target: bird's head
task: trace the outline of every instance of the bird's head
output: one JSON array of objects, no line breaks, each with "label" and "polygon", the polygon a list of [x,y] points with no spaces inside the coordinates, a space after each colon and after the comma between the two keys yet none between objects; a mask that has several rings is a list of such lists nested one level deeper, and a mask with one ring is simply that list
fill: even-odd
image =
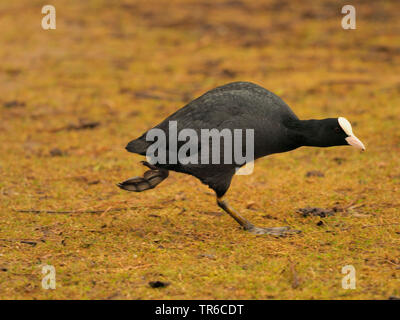
[{"label": "bird's head", "polygon": [[318,140],[323,143],[323,146],[331,146],[350,145],[364,152],[365,148],[363,143],[354,135],[351,124],[347,119],[343,117],[333,118],[321,120],[320,125],[319,135]]},{"label": "bird's head", "polygon": [[360,150],[365,151],[365,146],[354,134],[350,123],[345,117],[341,117],[337,118],[330,118],[318,120],[301,120],[292,122],[288,124],[290,138],[298,145],[301,146],[330,147],[335,146],[350,145]]}]

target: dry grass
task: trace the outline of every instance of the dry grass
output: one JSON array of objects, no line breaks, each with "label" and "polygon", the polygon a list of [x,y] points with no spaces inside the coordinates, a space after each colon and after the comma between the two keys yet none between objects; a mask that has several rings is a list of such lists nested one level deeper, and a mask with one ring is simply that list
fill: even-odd
[{"label": "dry grass", "polygon": [[[352,1],[357,9],[357,31],[346,31],[341,28],[341,1],[310,2],[260,1],[118,1],[53,1],[57,11],[57,31],[41,30],[41,6],[48,2],[27,0],[0,3],[0,195],[0,297],[23,299],[190,299],[357,299],[364,298],[385,299],[392,295],[400,295],[399,155],[400,55],[399,1]],[[250,220],[265,226],[289,225],[304,232],[300,235],[281,239],[251,235],[239,230],[235,222],[217,208],[214,197],[206,187],[192,177],[173,174],[155,190],[139,194],[123,192],[114,185],[118,181],[142,173],[141,157],[126,153],[125,144],[193,98],[211,88],[235,80],[253,81],[280,95],[302,119],[346,116],[355,125],[354,132],[367,144],[367,153],[360,154],[351,148],[303,149],[258,160],[254,175],[236,177],[227,196]],[[295,210],[307,206],[348,208],[328,218],[302,217]],[[57,290],[41,289],[42,264],[53,264],[57,271]],[[341,289],[341,267],[353,264],[357,272],[357,290]],[[171,284],[165,289],[150,289],[148,281],[166,280]],[[20,209],[70,211],[74,213],[40,213],[16,212]],[[325,177],[305,177],[310,170],[322,171]],[[77,130],[82,123],[94,127]]]}]

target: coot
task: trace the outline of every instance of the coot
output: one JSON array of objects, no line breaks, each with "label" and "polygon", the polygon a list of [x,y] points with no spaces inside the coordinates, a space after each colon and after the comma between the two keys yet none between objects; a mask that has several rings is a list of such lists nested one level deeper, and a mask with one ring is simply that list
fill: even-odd
[{"label": "coot", "polygon": [[[231,216],[246,230],[255,234],[268,234],[280,236],[299,231],[285,227],[263,228],[254,225],[244,218],[228,204],[224,197],[238,168],[250,161],[232,159],[233,150],[239,145],[238,149],[243,152],[251,146],[253,160],[275,153],[286,152],[304,146],[325,147],[351,145],[361,150],[365,150],[363,143],[354,135],[349,121],[342,117],[317,120],[300,120],[285,102],[276,95],[260,86],[249,82],[234,82],[212,89],[169,116],[159,124],[128,144],[126,148],[129,152],[147,156],[147,161],[141,162],[151,170],[146,171],[142,177],[133,177],[117,185],[124,190],[140,192],[154,188],[167,177],[170,170],[195,176],[215,191],[218,205]],[[224,142],[223,146],[217,144],[219,159],[212,161],[213,152],[205,153],[205,158],[199,153],[208,147],[214,148],[212,137],[204,145],[199,142],[201,134],[207,129],[219,134],[217,141]],[[229,140],[220,133],[224,130],[231,132],[242,130],[237,137],[244,138],[244,131],[253,133],[252,139],[232,140],[233,133]],[[164,133],[164,139],[158,138],[158,153],[165,153],[161,160],[155,149],[155,133]],[[182,139],[177,138],[177,133],[188,130]],[[192,151],[192,161],[188,161],[187,151]],[[178,152],[187,143],[184,153]],[[176,130],[171,132],[171,125]]]}]

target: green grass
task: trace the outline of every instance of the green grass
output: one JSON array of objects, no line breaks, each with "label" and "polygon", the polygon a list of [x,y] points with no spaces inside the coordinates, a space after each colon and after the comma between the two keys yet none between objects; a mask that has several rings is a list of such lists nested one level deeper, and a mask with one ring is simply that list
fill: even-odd
[{"label": "green grass", "polygon": [[[334,1],[285,5],[278,1],[155,1],[147,2],[71,1],[54,2],[57,12],[57,30],[41,30],[41,1],[20,1],[0,4],[0,61],[0,299],[11,299],[383,299],[400,294],[399,146],[400,64],[400,32],[396,14],[400,8],[398,2],[372,3],[357,2],[357,30],[344,31],[341,27],[341,3]],[[351,148],[342,147],[325,149],[304,148],[258,160],[253,175],[235,177],[227,197],[233,206],[255,223],[265,226],[288,225],[303,232],[299,235],[285,238],[251,235],[239,229],[236,223],[218,208],[212,192],[193,177],[174,173],[156,189],[139,194],[120,191],[114,184],[142,172],[141,157],[127,153],[124,148],[127,143],[200,94],[218,85],[237,80],[253,81],[280,95],[302,119],[346,116],[353,124],[354,133],[366,144],[367,151],[361,154]],[[307,206],[348,208],[329,218],[302,217],[296,210]],[[57,289],[43,290],[41,267],[44,263],[54,265],[57,273]],[[349,263],[356,268],[357,286],[355,290],[343,290],[341,268]],[[95,129],[67,130],[71,124],[78,125],[81,121],[101,123]],[[148,283],[156,280],[167,281],[171,285],[162,289],[151,289]],[[67,214],[18,212],[32,210],[73,211]],[[305,177],[310,170],[322,171],[325,177]],[[61,151],[60,157],[50,155],[55,147]],[[35,246],[20,240],[34,241]]]}]

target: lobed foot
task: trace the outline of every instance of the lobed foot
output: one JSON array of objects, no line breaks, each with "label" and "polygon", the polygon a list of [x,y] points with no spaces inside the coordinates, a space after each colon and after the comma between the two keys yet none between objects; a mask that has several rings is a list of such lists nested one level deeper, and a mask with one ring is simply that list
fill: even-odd
[{"label": "lobed foot", "polygon": [[253,234],[259,235],[264,234],[280,237],[283,237],[292,234],[296,234],[302,232],[299,230],[291,229],[287,226],[283,227],[281,227],[263,228],[252,225],[247,228],[245,228],[245,230]]}]

